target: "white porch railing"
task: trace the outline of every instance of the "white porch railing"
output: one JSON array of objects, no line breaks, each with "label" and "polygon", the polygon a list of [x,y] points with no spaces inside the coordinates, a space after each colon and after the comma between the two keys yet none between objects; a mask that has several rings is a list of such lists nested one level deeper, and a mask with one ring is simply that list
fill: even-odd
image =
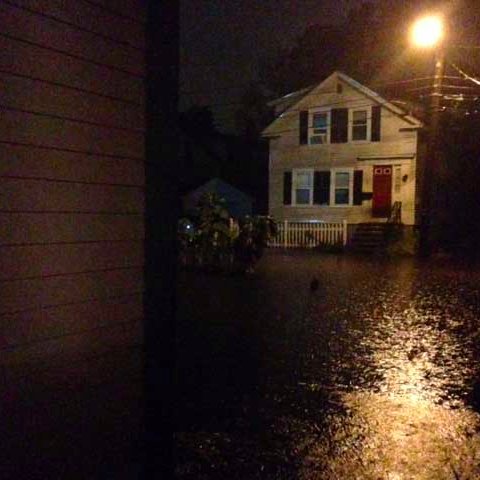
[{"label": "white porch railing", "polygon": [[277,222],[277,235],[269,243],[269,247],[282,247],[287,248],[291,247],[312,248],[321,245],[346,245],[347,241],[347,220],[336,223],[312,222],[291,222],[289,221]]}]

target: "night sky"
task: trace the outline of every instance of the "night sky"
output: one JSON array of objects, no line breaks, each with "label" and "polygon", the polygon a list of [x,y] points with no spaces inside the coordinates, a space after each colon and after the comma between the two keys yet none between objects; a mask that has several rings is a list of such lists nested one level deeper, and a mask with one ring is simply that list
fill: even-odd
[{"label": "night sky", "polygon": [[258,62],[263,58],[273,56],[279,49],[288,47],[291,41],[303,32],[311,24],[334,25],[342,23],[350,7],[357,4],[362,4],[362,0],[305,0],[301,1],[283,0],[183,0],[181,8],[181,36],[180,109],[182,110],[193,104],[212,105],[218,127],[223,130],[233,130],[233,114],[239,105],[235,105],[245,86],[255,79]]}]

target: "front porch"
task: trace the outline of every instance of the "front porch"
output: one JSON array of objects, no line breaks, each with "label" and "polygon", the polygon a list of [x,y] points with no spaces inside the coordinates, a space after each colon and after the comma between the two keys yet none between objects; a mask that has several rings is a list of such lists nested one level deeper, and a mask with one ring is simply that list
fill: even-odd
[{"label": "front porch", "polygon": [[269,242],[269,247],[298,248],[315,248],[325,246],[353,247],[353,249],[370,250],[377,248],[385,242],[390,225],[402,225],[402,202],[394,202],[389,209],[389,216],[376,218],[375,220],[350,222],[346,219],[339,221],[313,220],[284,220],[277,223],[277,234],[274,239]]}]

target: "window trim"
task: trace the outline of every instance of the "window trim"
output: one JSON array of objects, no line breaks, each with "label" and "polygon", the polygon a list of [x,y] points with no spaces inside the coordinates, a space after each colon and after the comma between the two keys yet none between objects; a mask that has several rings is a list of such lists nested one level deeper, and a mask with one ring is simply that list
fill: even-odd
[{"label": "window trim", "polygon": [[[308,130],[308,146],[326,145],[331,143],[331,109],[324,107],[321,108],[309,109]],[[315,136],[313,130],[313,122],[314,114],[325,113],[327,116],[327,124],[326,143],[312,143],[311,140],[312,137]]]},{"label": "window trim", "polygon": [[[348,139],[349,143],[353,143],[355,144],[362,143],[366,143],[370,142],[371,137],[372,115],[372,106],[366,106],[368,107],[356,108],[349,108],[348,123],[349,121],[348,135]],[[353,130],[354,126],[353,121],[354,112],[358,112],[361,111],[366,111],[366,139],[353,140]]]},{"label": "window trim", "polygon": [[[330,207],[338,208],[342,208],[349,207],[353,206],[353,186],[354,168],[341,168],[330,168],[331,173],[330,196]],[[348,195],[349,193],[348,203],[344,204],[339,204],[335,203],[335,193],[336,189],[335,184],[336,173],[349,173],[349,184],[348,188],[349,190]]]},{"label": "window trim", "polygon": [[[314,186],[314,168],[296,168],[292,170],[292,184],[291,197],[292,199],[291,206],[298,207],[309,207],[313,206]],[[309,193],[309,204],[297,203],[296,192],[297,173],[310,173],[311,177],[311,185]]]}]

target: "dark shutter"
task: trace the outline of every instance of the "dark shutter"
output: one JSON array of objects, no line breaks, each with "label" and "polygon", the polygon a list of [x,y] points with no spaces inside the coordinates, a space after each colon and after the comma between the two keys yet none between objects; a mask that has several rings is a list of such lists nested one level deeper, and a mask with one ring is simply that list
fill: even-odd
[{"label": "dark shutter", "polygon": [[283,185],[283,204],[286,205],[291,205],[292,201],[292,173],[293,172],[289,171],[288,172],[284,172]]},{"label": "dark shutter", "polygon": [[330,198],[330,171],[314,171],[314,188],[313,203],[319,205],[328,205]]},{"label": "dark shutter", "polygon": [[362,196],[363,180],[363,171],[359,170],[355,170],[357,171],[354,171],[353,194],[353,204],[356,205],[361,205],[363,200]]},{"label": "dark shutter", "polygon": [[300,111],[299,114],[299,143],[302,144],[308,144],[308,118],[309,116],[308,111]]},{"label": "dark shutter", "polygon": [[372,113],[371,136],[371,141],[373,142],[377,142],[381,140],[381,106],[373,106],[372,109]]},{"label": "dark shutter", "polygon": [[331,114],[331,143],[346,143],[348,140],[348,109],[343,108],[341,109],[332,109]]}]

